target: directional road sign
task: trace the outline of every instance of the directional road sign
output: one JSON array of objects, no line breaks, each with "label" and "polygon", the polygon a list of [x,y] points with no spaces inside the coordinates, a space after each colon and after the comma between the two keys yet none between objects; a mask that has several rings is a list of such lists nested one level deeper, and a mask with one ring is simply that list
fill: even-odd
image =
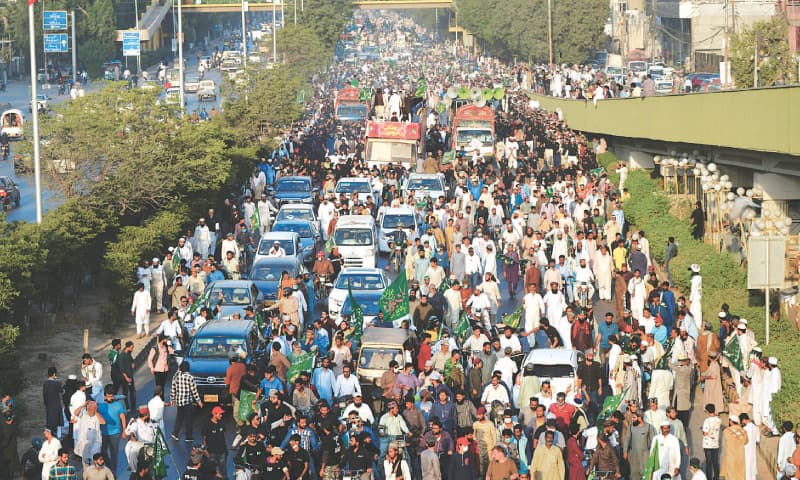
[{"label": "directional road sign", "polygon": [[67,11],[43,11],[43,26],[44,30],[67,30]]},{"label": "directional road sign", "polygon": [[65,33],[60,33],[58,34],[44,34],[44,51],[48,53],[61,53],[69,51],[68,44],[68,35]]},{"label": "directional road sign", "polygon": [[134,31],[132,32],[123,32],[123,56],[139,56],[141,52],[140,36],[138,31]]}]

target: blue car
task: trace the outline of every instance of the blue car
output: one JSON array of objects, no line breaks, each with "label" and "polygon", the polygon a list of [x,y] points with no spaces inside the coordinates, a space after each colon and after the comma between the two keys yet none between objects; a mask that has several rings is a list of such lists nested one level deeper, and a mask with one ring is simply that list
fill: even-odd
[{"label": "blue car", "polygon": [[272,232],[295,232],[300,236],[300,240],[302,251],[301,257],[304,263],[308,264],[314,262],[316,253],[319,249],[319,245],[321,241],[321,236],[318,231],[315,223],[307,220],[286,220],[277,222],[272,227]]},{"label": "blue car", "polygon": [[[380,310],[378,303],[383,291],[363,291],[353,292],[353,297],[362,308],[364,317],[364,326],[369,324],[377,317]],[[349,319],[352,315],[352,307],[349,299],[346,299],[338,316],[335,320],[338,325],[345,317]]]},{"label": "blue car", "polygon": [[287,272],[291,278],[295,278],[299,274],[305,273],[305,269],[297,257],[289,256],[283,257],[265,257],[256,261],[249,272],[248,277],[256,286],[261,293],[264,303],[265,308],[273,305],[277,302],[278,296],[278,290],[282,273]]},{"label": "blue car", "polygon": [[274,192],[275,198],[279,205],[286,203],[313,203],[313,198],[314,190],[312,186],[311,178],[307,176],[285,176],[277,179]]},{"label": "blue car", "polygon": [[229,360],[232,356],[236,356],[243,362],[247,364],[254,362],[264,354],[264,342],[260,340],[255,322],[248,320],[212,320],[203,325],[192,338],[182,359],[190,364],[190,372],[194,378],[202,401],[206,403],[225,403],[229,401],[225,379],[226,371],[229,365]]}]

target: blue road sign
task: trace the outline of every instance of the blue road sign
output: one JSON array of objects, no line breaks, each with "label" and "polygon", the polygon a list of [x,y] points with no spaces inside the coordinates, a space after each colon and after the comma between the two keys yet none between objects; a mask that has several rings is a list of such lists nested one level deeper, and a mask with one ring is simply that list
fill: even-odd
[{"label": "blue road sign", "polygon": [[67,30],[68,23],[67,16],[67,11],[43,11],[43,26],[44,30]]},{"label": "blue road sign", "polygon": [[44,34],[44,51],[48,53],[61,53],[69,51],[68,44],[68,35],[64,33],[60,33],[58,34]]},{"label": "blue road sign", "polygon": [[141,52],[140,36],[138,31],[131,32],[123,32],[123,38],[122,42],[123,52],[123,56],[139,56]]}]

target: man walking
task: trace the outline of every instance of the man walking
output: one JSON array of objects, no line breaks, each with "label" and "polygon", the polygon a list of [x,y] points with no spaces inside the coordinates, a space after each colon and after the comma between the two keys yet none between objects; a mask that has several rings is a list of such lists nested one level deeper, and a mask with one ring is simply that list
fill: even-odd
[{"label": "man walking", "polygon": [[227,447],[225,437],[225,430],[222,418],[225,411],[219,406],[215,406],[212,410],[210,419],[205,425],[202,432],[202,442],[208,453],[210,459],[215,462],[223,479],[228,478],[227,473]]},{"label": "man walking", "polygon": [[116,461],[118,457],[120,438],[127,427],[127,423],[124,406],[114,398],[115,394],[114,389],[112,385],[106,385],[104,391],[104,401],[98,405],[98,412],[107,421],[100,425],[102,436],[102,442],[101,453],[105,455],[108,460],[109,468],[116,473]]},{"label": "man walking", "polygon": [[194,406],[196,405],[202,408],[203,404],[200,398],[194,378],[190,373],[190,367],[189,363],[184,361],[180,366],[178,371],[173,378],[171,390],[171,398],[178,410],[174,428],[171,436],[173,440],[180,441],[179,433],[185,427],[186,435],[185,441],[189,443],[193,442],[193,420]]},{"label": "man walking", "polygon": [[57,371],[56,367],[52,366],[48,368],[48,377],[43,386],[43,398],[46,411],[46,427],[52,432],[56,432],[58,427],[63,424],[63,411],[62,394],[63,388],[60,381],[57,378]]},{"label": "man walking", "polygon": [[132,355],[132,351],[134,345],[132,341],[127,341],[123,350],[119,355],[116,361],[122,376],[122,387],[128,411],[133,412],[136,407],[136,391],[134,381],[134,374],[135,366]]}]

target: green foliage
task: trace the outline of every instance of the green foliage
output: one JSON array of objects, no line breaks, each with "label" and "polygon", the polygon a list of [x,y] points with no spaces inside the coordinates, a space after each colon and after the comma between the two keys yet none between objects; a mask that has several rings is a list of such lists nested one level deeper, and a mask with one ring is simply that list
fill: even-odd
[{"label": "green foliage", "polygon": [[279,31],[277,42],[278,51],[285,57],[287,63],[294,66],[299,76],[307,78],[325,68],[331,59],[330,51],[311,28],[297,24],[297,26],[287,26]]},{"label": "green foliage", "polygon": [[[660,264],[664,261],[664,248],[670,235],[675,237],[679,253],[670,263],[670,271],[676,288],[688,297],[690,289],[690,276],[688,268],[692,263],[700,263],[703,280],[703,319],[718,327],[717,313],[722,303],[727,303],[733,313],[749,320],[748,326],[753,329],[759,342],[763,343],[765,336],[763,294],[754,296],[759,300],[752,301],[747,286],[746,269],[740,266],[738,256],[727,253],[718,253],[712,245],[692,239],[688,218],[677,218],[669,212],[670,198],[659,189],[657,180],[644,170],[630,171],[625,186],[629,193],[624,202],[625,219],[637,230],[643,230],[650,241],[651,253]],[[800,369],[800,357],[796,353],[796,346],[800,340],[800,333],[789,321],[771,322],[770,344],[762,346],[765,355],[779,357],[782,372],[793,372]],[[800,380],[797,376],[784,374],[782,389],[774,398],[772,406],[773,416],[777,422],[785,420],[800,421]],[[608,153],[598,159],[609,172],[615,168],[616,160],[612,153]]]},{"label": "green foliage", "polygon": [[739,32],[732,38],[730,54],[732,75],[738,88],[750,88],[754,86],[754,60],[756,45],[758,45],[758,67],[759,73],[758,86],[769,86],[789,84],[797,80],[797,59],[790,53],[788,38],[788,23],[784,15],[777,15],[770,19],[755,23]]},{"label": "green foliage", "polygon": [[20,333],[19,327],[4,322],[0,324],[0,365],[4,365],[0,372],[0,385],[14,392],[20,391],[23,383],[23,376],[20,364],[19,353],[16,346]]},{"label": "green foliage", "polygon": [[143,258],[158,256],[163,253],[165,247],[175,240],[189,220],[188,213],[185,207],[176,205],[170,210],[165,210],[158,213],[142,226],[128,226],[121,229],[117,238],[106,245],[106,252],[104,258],[104,269],[106,276],[106,282],[109,287],[113,304],[121,311],[128,305],[135,289],[136,281],[134,274],[139,261]]},{"label": "green foliage", "polygon": [[335,46],[339,36],[344,27],[351,17],[353,13],[353,6],[351,0],[316,0],[305,3],[304,12],[298,12],[298,24],[307,25],[315,32],[319,40],[323,45],[332,50]]},{"label": "green foliage", "polygon": [[[517,55],[522,58],[542,62],[548,61],[549,56],[547,18],[547,3],[542,1],[532,2],[528,0],[461,0],[457,2],[458,14],[458,23],[468,31],[477,35],[480,40],[486,42],[489,49],[505,57]],[[602,0],[559,0],[552,3],[554,59],[555,63],[574,63],[584,61],[608,39],[603,32],[605,22],[609,14],[609,3]]]}]

